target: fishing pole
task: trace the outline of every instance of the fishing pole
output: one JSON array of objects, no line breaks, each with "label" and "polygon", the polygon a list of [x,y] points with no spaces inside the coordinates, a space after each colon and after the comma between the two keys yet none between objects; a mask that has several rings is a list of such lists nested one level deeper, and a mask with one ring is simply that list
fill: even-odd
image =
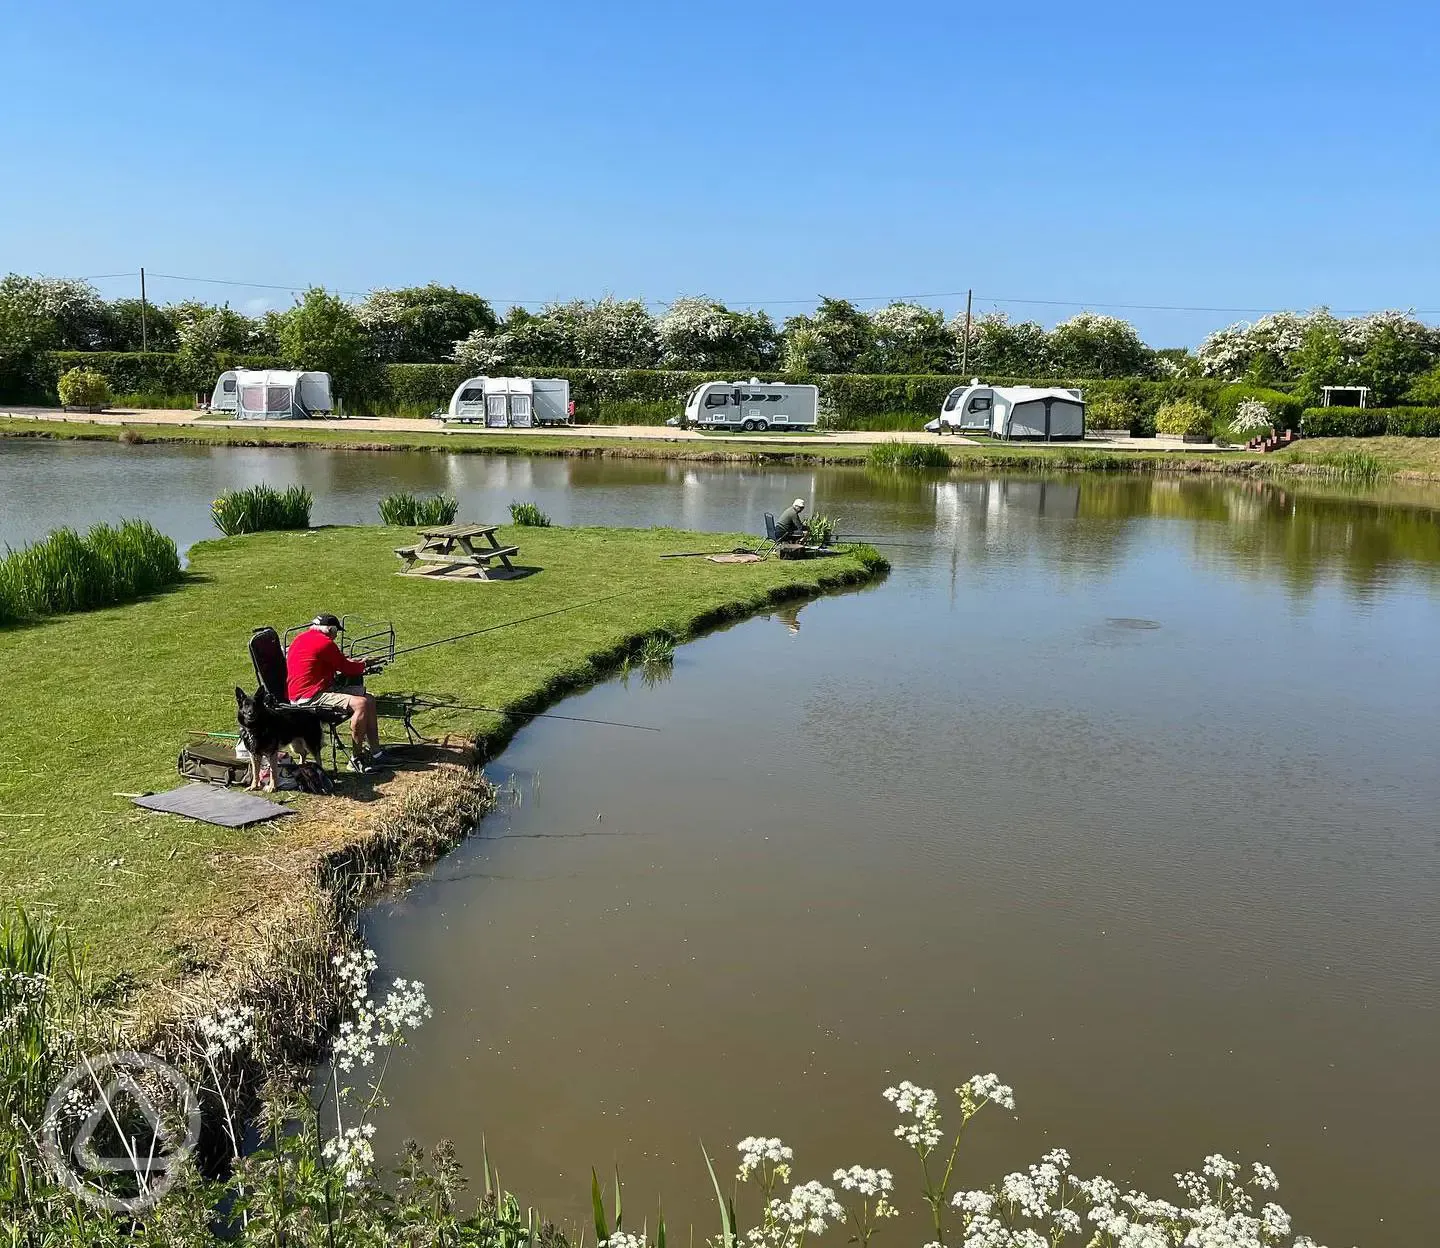
[{"label": "fishing pole", "polygon": [[485,712],[507,717],[528,719],[537,718],[557,719],[571,722],[623,728],[642,731],[661,732],[659,727],[593,718],[570,716],[554,713],[546,713],[523,711],[508,711],[501,708],[447,703],[426,703],[423,710],[451,710]]},{"label": "fishing pole", "polygon": [[438,645],[446,644],[493,631],[550,617],[570,611],[601,604],[637,592],[632,590],[520,618],[507,621],[497,624],[397,650],[386,658],[387,662],[391,659]]}]

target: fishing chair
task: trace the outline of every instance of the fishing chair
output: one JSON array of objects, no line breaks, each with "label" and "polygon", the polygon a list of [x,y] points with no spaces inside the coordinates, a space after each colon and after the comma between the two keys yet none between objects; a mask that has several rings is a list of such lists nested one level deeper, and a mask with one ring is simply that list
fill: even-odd
[{"label": "fishing chair", "polygon": [[755,553],[763,555],[774,552],[777,541],[777,528],[776,519],[773,513],[765,512],[764,518],[766,533],[765,541],[759,544]]},{"label": "fishing chair", "polygon": [[338,771],[338,756],[341,751],[349,753],[349,747],[340,739],[339,726],[352,718],[347,709],[291,704],[288,697],[288,676],[285,651],[278,633],[273,627],[266,626],[253,630],[247,646],[259,685],[279,708],[305,710],[315,714],[329,733],[332,757],[332,771]]}]

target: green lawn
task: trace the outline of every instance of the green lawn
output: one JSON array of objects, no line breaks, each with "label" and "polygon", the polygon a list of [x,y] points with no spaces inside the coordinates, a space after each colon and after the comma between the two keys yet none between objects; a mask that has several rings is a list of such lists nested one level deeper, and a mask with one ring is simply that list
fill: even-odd
[{"label": "green lawn", "polygon": [[[122,794],[173,787],[176,755],[188,729],[234,731],[234,685],[255,686],[245,647],[252,627],[268,623],[282,629],[324,610],[394,621],[401,647],[573,605],[574,611],[407,656],[369,683],[377,691],[417,691],[470,704],[530,708],[594,676],[636,639],[664,627],[683,637],[699,624],[758,609],[778,595],[856,582],[870,575],[856,555],[804,562],[716,565],[702,559],[658,560],[662,552],[726,548],[732,539],[670,530],[509,529],[497,536],[520,549],[519,563],[542,570],[522,580],[488,584],[438,583],[398,576],[393,547],[410,538],[410,530],[365,527],[262,534],[203,543],[192,548],[190,575],[181,587],[142,602],[0,631],[5,696],[0,699],[0,897],[57,920],[89,946],[96,969],[147,979],[174,969],[211,935],[248,920],[259,863],[283,851],[302,819],[233,832],[137,809]],[[500,717],[450,710],[419,721],[425,730],[504,735]],[[399,724],[382,721],[382,735],[399,737]],[[300,799],[314,811],[328,799]]]}]

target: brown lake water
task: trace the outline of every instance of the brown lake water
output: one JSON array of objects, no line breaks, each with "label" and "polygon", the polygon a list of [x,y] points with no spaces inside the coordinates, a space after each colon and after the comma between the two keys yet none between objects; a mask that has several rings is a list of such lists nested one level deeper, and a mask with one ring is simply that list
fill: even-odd
[{"label": "brown lake water", "polygon": [[884,583],[739,624],[680,647],[668,681],[613,680],[566,701],[563,713],[656,726],[660,735],[543,720],[524,728],[490,771],[511,792],[505,807],[418,885],[374,908],[365,925],[387,972],[425,980],[437,1015],[390,1064],[379,1151],[449,1136],[476,1171],[483,1137],[507,1184],[556,1217],[583,1218],[591,1168],[620,1167],[631,1211],[663,1201],[673,1234],[714,1229],[701,1139],[727,1171],[742,1135],[779,1135],[796,1148],[799,1179],[857,1163],[894,1169],[908,1210],[920,1204],[881,1089],[906,1077],[947,1091],[972,1072],[993,1070],[1017,1089],[1018,1119],[998,1114],[971,1137],[962,1182],[977,1186],[1062,1145],[1077,1164],[1170,1196],[1169,1175],[1216,1151],[1275,1166],[1297,1228],[1331,1245],[1431,1243],[1440,1215],[1435,1124],[1440,1105],[1440,656],[1440,516],[1420,494],[1344,496],[1217,480],[877,478],[857,469],[746,470],[645,462],[0,444],[0,541],[23,541],[61,523],[145,513],[184,543],[207,535],[209,497],[229,484],[303,481],[317,492],[316,521],[365,521],[388,489],[451,489],[469,516],[501,518],[510,499],[534,500],[561,522],[747,528],[797,495],[884,541],[895,568]]}]

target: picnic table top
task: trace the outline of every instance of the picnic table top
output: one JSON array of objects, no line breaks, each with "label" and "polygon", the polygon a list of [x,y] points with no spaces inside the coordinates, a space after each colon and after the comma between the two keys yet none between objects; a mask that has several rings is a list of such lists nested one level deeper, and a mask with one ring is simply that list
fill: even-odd
[{"label": "picnic table top", "polygon": [[480,536],[485,536],[493,533],[499,529],[501,525],[455,524],[450,525],[418,529],[421,535],[427,538],[460,538]]}]

